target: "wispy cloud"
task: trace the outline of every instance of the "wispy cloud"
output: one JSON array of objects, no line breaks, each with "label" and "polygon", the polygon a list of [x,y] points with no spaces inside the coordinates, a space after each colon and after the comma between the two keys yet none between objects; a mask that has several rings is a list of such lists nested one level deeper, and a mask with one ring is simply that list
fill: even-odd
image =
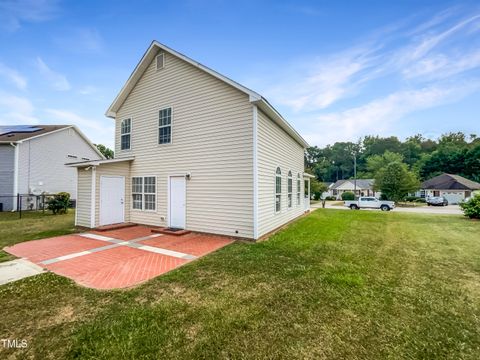
[{"label": "wispy cloud", "polygon": [[[294,111],[317,111],[326,109],[340,100],[356,95],[368,84],[383,77],[394,76],[409,81],[416,80],[420,81],[444,79],[480,67],[480,59],[478,35],[480,31],[480,13],[474,13],[469,16],[459,17],[456,8],[446,10],[425,21],[410,31],[408,22],[401,25],[378,30],[370,36],[369,40],[339,52],[307,61],[301,60],[301,65],[288,68],[285,72],[275,74],[275,78],[284,80],[272,86],[265,86],[265,91],[275,102],[289,107]],[[472,41],[465,42],[466,37]]]},{"label": "wispy cloud", "polygon": [[[387,132],[392,124],[405,116],[417,111],[451,103],[471,93],[480,89],[480,80],[466,82],[459,84],[451,84],[433,85],[414,90],[405,90],[392,93],[384,97],[373,100],[363,105],[336,112],[319,115],[312,118],[310,122],[310,131],[306,136],[307,140],[314,144],[339,141],[339,129],[343,140],[355,141],[362,134],[383,134]],[[321,134],[314,130],[322,129]]]},{"label": "wispy cloud", "polygon": [[64,75],[53,70],[38,56],[36,60],[36,65],[39,71],[45,79],[54,90],[61,91],[67,91],[71,89],[71,86],[65,75]]},{"label": "wispy cloud", "polygon": [[98,88],[96,86],[90,85],[86,85],[88,86],[81,87],[78,91],[79,94],[84,95],[90,95],[95,93],[98,92]]},{"label": "wispy cloud", "polygon": [[6,92],[0,91],[0,124],[4,125],[19,124],[34,124],[38,123],[38,119],[34,116],[34,106],[28,98],[22,97],[17,96]]},{"label": "wispy cloud", "polygon": [[4,0],[0,2],[0,27],[8,31],[14,31],[20,28],[22,23],[33,22],[33,23],[47,21],[57,16],[59,12],[58,4],[58,0]]},{"label": "wispy cloud", "polygon": [[6,65],[2,63],[0,63],[0,76],[5,78],[6,79],[11,83],[21,90],[25,90],[27,87],[27,79],[21,74],[16,70],[11,68]]},{"label": "wispy cloud", "polygon": [[56,37],[54,41],[57,45],[69,51],[77,53],[98,53],[103,51],[105,45],[102,36],[96,28],[78,28],[67,32],[67,33]]}]

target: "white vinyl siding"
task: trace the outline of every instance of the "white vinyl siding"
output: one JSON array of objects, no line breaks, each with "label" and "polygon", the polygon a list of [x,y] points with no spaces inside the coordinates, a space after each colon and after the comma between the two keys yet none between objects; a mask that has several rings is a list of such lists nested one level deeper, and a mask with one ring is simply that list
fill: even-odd
[{"label": "white vinyl siding", "polygon": [[[303,174],[304,158],[304,148],[299,144],[277,125],[265,114],[259,110],[258,115],[258,196],[258,217],[259,237],[277,228],[303,214],[303,206],[298,206],[288,209],[288,176],[283,176],[282,183],[281,211],[276,214],[274,201],[276,200],[275,188],[272,184],[272,174],[274,174],[277,167],[281,168],[284,174],[288,168],[293,173]],[[300,182],[303,190],[303,181]],[[303,197],[300,202],[303,204]]]},{"label": "white vinyl siding", "polygon": [[[167,66],[157,72],[155,59],[150,64],[117,113],[115,150],[118,158],[134,155],[135,159],[131,164],[131,177],[149,175],[156,176],[156,212],[130,211],[130,221],[150,225],[167,226],[168,176],[191,174],[191,179],[186,182],[186,226],[189,230],[253,238],[253,125],[252,106],[247,95],[216,78],[170,54],[164,53]],[[136,119],[132,132],[132,139],[140,139],[129,153],[120,153],[120,121],[128,117]],[[171,107],[172,111],[171,132],[173,141],[167,146],[159,145],[159,110]],[[270,184],[273,168],[270,172]],[[130,193],[126,198],[131,199]]]},{"label": "white vinyl siding", "polygon": [[90,227],[91,215],[91,210],[92,172],[84,169],[78,169],[77,194],[76,222],[76,225],[86,227]]},{"label": "white vinyl siding", "polygon": [[[71,194],[71,199],[77,199],[77,192],[76,188],[77,176],[77,169],[64,164],[77,161],[83,158],[94,159],[99,159],[100,155],[93,149],[91,145],[82,138],[75,130],[70,128],[25,141],[19,145],[18,192],[24,194],[29,192],[30,188],[35,188],[50,193],[67,192]],[[77,159],[68,158],[68,154],[77,156]]]}]

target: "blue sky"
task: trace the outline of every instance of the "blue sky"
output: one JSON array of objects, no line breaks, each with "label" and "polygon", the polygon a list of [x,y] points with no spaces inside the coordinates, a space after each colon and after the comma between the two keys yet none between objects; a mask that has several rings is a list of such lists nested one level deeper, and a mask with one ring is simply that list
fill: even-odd
[{"label": "blue sky", "polygon": [[368,134],[393,135],[403,138],[418,133],[431,138],[450,131],[480,134],[480,3],[473,1],[260,1],[131,1],[98,1],[0,0],[0,124],[75,123],[95,142],[113,146],[113,121],[103,115],[153,38],[263,94],[311,144],[322,146],[336,141],[355,140]]}]

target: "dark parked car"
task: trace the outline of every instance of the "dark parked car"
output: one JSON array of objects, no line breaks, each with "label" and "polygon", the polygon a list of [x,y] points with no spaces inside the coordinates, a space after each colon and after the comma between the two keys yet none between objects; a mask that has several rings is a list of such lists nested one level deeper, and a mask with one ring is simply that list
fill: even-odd
[{"label": "dark parked car", "polygon": [[426,204],[427,202],[428,206],[446,206],[448,205],[448,201],[445,197],[441,196],[436,196],[434,197],[428,197],[426,200]]}]

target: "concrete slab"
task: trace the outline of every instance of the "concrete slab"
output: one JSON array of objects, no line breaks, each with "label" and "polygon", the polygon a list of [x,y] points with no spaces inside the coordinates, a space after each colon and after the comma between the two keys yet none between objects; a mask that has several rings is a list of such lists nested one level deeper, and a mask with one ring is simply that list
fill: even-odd
[{"label": "concrete slab", "polygon": [[40,274],[46,271],[43,268],[25,259],[17,259],[11,261],[0,263],[0,285],[19,280],[28,277]]}]

